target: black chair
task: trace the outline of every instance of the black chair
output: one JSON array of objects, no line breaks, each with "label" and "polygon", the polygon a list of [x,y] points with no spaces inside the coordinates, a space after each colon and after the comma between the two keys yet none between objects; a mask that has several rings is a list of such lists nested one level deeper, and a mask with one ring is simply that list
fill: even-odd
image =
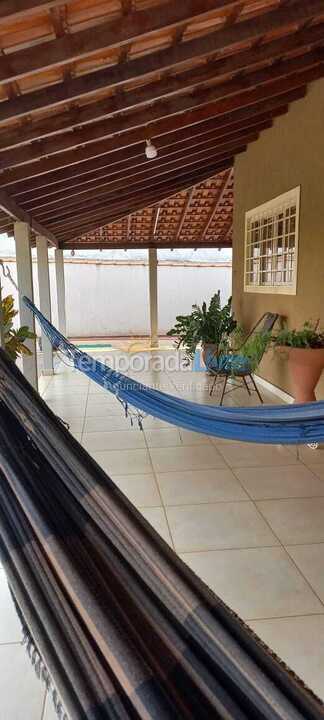
[{"label": "black chair", "polygon": [[[261,335],[271,332],[280,315],[268,312],[261,317],[239,347],[231,351],[225,356],[228,360],[222,368],[219,363],[220,358],[214,353],[207,362],[208,372],[214,376],[214,380],[210,392],[210,396],[212,396],[216,383],[223,382],[220,404],[222,406],[225,395],[234,390],[245,387],[250,397],[252,392],[256,392],[261,404],[263,401],[262,397],[253,377],[253,372],[247,357],[242,364],[242,368],[239,367],[240,363],[238,361],[238,367],[235,369],[235,358],[239,358],[239,353],[250,338],[257,333]],[[264,353],[264,349],[258,360],[258,365],[261,361]],[[231,379],[231,387],[227,389],[227,384],[229,379]],[[241,378],[241,382],[235,383],[236,378]],[[217,364],[213,366],[213,360],[217,359]]]}]

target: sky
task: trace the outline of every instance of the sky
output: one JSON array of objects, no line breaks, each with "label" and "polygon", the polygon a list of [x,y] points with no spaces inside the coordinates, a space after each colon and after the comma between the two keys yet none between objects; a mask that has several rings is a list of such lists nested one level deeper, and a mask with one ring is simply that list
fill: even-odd
[{"label": "sky", "polygon": [[[195,250],[191,249],[176,249],[172,251],[164,249],[158,251],[158,259],[161,261],[184,262],[182,261],[193,262],[221,262],[232,259],[232,253],[231,249],[225,249],[219,250],[215,248],[203,248]],[[108,260],[131,260],[129,261],[147,260],[147,250],[136,250],[132,249],[127,251],[121,250],[105,250],[101,251],[97,250],[79,250],[75,251],[74,259],[81,258]],[[14,240],[7,237],[3,233],[0,237],[0,256],[15,257],[15,247]],[[71,258],[71,251],[65,251],[64,255]]]}]

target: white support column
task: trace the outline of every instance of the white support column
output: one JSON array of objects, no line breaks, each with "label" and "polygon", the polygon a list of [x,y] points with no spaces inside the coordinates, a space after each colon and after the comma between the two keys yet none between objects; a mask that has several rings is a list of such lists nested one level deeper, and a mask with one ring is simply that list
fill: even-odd
[{"label": "white support column", "polygon": [[66,316],[65,293],[64,261],[63,250],[59,249],[55,249],[55,265],[56,281],[57,295],[58,317],[58,327],[61,333],[66,337]]},{"label": "white support column", "polygon": [[[20,325],[29,327],[32,332],[35,332],[34,314],[26,307],[22,301],[22,296],[25,295],[33,301],[33,286],[32,263],[30,237],[30,229],[28,223],[17,221],[14,226],[14,230],[16,250],[16,255],[17,275],[19,294],[19,305]],[[27,380],[37,389],[38,388],[37,365],[36,344],[36,340],[26,340],[26,345],[33,352],[31,356],[22,355],[22,365],[23,373]]]},{"label": "white support column", "polygon": [[149,248],[149,292],[150,314],[150,325],[151,343],[151,347],[155,348],[159,348],[158,329],[158,297],[157,274],[157,252],[156,248]]},{"label": "white support column", "polygon": [[[51,308],[50,285],[48,253],[48,240],[43,236],[37,236],[36,240],[37,252],[37,267],[38,273],[39,295],[40,309],[43,315],[51,322]],[[43,364],[42,375],[53,375],[54,370],[53,365],[53,349],[49,340],[42,329],[42,344]]]}]

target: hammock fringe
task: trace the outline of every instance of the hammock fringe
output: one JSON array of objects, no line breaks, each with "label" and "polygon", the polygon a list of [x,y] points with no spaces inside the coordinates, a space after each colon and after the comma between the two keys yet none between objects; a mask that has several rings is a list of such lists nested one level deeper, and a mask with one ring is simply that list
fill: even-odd
[{"label": "hammock fringe", "polygon": [[21,610],[11,589],[9,587],[15,608],[22,627],[22,638],[21,645],[24,647],[36,674],[37,678],[46,686],[47,693],[51,695],[55,711],[59,720],[70,720],[64,709],[63,705],[48,669],[36,645],[29,629],[25,621]]},{"label": "hammock fringe", "polygon": [[[24,304],[34,313],[53,346],[58,347],[71,361],[75,368],[113,394],[124,405],[126,417],[135,416],[141,429],[144,416],[150,415],[177,426],[193,431],[223,438],[248,442],[292,445],[316,443],[324,441],[324,401],[297,405],[278,405],[246,408],[222,407],[195,403],[154,389],[111,369],[83,352],[71,343],[49,322],[29,299],[24,297]],[[135,412],[129,407],[136,408]]]}]

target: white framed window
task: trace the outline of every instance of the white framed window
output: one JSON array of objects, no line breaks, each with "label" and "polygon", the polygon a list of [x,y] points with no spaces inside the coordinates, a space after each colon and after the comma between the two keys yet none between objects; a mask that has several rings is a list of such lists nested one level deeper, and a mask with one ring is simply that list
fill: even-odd
[{"label": "white framed window", "polygon": [[245,247],[244,270],[244,292],[250,292],[296,294],[297,283],[298,239],[300,196],[300,186],[299,186],[247,212],[245,216]]}]

